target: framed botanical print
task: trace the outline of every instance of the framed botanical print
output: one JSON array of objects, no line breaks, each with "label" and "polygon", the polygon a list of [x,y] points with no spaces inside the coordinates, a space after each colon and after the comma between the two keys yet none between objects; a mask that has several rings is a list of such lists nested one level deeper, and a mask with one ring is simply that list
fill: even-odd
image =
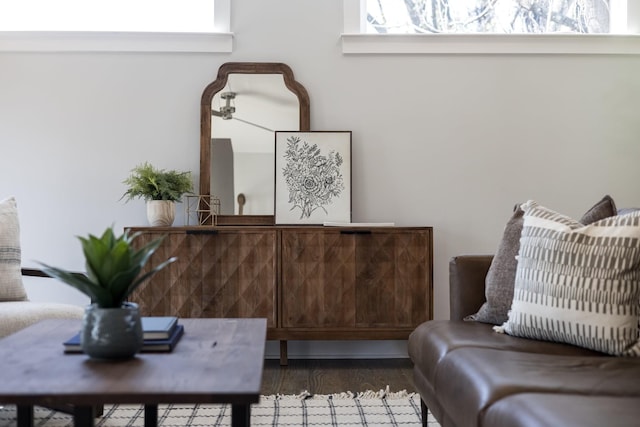
[{"label": "framed botanical print", "polygon": [[275,135],[275,224],[322,224],[326,222],[351,222],[351,147],[352,135],[351,131],[276,131]]}]

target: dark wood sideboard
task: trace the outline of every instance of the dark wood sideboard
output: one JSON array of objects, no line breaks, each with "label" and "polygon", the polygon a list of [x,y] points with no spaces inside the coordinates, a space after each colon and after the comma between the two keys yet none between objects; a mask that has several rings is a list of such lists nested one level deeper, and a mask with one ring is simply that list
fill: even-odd
[{"label": "dark wood sideboard", "polygon": [[250,318],[259,317],[267,319],[267,339],[280,341],[280,364],[287,364],[287,340],[312,340],[407,339],[410,332],[422,322],[433,318],[433,266],[433,231],[431,227],[388,227],[246,226],[194,227],[129,227],[130,232],[142,233],[135,241],[139,246],[164,235],[163,243],[153,256],[149,265],[155,265],[172,256],[179,258],[136,290],[129,300],[139,304],[144,316],[174,315],[185,318]]}]

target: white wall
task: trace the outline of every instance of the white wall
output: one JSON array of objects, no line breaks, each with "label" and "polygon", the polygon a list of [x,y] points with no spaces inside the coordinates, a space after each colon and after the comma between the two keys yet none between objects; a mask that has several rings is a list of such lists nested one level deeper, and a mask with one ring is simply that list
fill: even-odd
[{"label": "white wall", "polygon": [[[231,5],[235,47],[232,54],[0,53],[0,197],[11,194],[17,196],[21,218],[24,265],[34,265],[34,259],[79,270],[84,267],[75,235],[101,231],[110,224],[120,227],[146,224],[144,203],[118,201],[125,189],[121,182],[133,166],[146,160],[159,167],[192,170],[197,176],[199,164],[199,106],[202,89],[215,78],[218,66],[227,61],[271,61],[288,63],[311,96],[311,125],[314,130],[353,130],[353,221],[393,221],[400,225],[430,225],[434,227],[434,317],[448,318],[448,259],[457,254],[493,252],[514,203],[531,198],[567,214],[578,216],[605,194],[611,194],[620,206],[640,206],[640,167],[638,100],[640,96],[640,58],[634,56],[342,55],[339,36],[342,30],[342,0],[234,0]],[[376,356],[387,351],[366,343],[365,350]],[[313,343],[301,343],[299,353],[314,353]],[[403,341],[389,351],[404,351]],[[175,224],[184,223],[181,208]],[[353,347],[341,346],[346,353],[354,353]]]}]

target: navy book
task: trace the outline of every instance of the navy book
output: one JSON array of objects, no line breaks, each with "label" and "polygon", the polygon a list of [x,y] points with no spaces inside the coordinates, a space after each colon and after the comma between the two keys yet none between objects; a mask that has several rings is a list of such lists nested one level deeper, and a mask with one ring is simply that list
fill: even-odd
[{"label": "navy book", "polygon": [[[171,352],[185,331],[183,325],[177,325],[174,329],[172,335],[167,339],[160,339],[144,340],[143,346],[141,352]],[[80,343],[80,333],[78,333],[71,338],[63,343],[65,353],[81,353],[82,349]]]},{"label": "navy book", "polygon": [[152,316],[150,317],[142,317],[141,320],[142,321],[143,337],[146,340],[154,340],[156,339],[165,340],[169,339],[177,326],[178,318],[174,316]]}]

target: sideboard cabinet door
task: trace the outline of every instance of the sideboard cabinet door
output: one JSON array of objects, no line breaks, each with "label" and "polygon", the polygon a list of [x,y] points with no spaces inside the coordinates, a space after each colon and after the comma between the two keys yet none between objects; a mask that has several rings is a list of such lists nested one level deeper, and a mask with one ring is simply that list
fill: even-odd
[{"label": "sideboard cabinet door", "polygon": [[146,316],[176,315],[182,317],[196,317],[244,318],[259,317],[266,318],[269,328],[276,327],[276,282],[277,260],[276,252],[277,234],[276,229],[230,229],[222,230],[200,229],[157,229],[144,227],[130,230],[143,232],[136,240],[136,245],[142,245],[165,235],[164,241],[150,260],[150,265],[155,265],[173,256],[178,257],[176,261],[159,272],[132,295],[131,300],[139,304],[142,314]]},{"label": "sideboard cabinet door", "polygon": [[347,230],[320,228],[301,228],[282,230],[282,327],[287,328],[306,328],[372,330],[383,328],[408,330],[431,318],[431,259],[431,230],[427,228],[380,228],[369,230]]},{"label": "sideboard cabinet door", "polygon": [[202,317],[221,318],[252,318],[259,317],[267,319],[267,326],[272,328],[276,326],[276,282],[277,260],[276,252],[277,234],[276,230],[222,230],[213,235],[193,235],[192,250],[194,257],[193,261],[198,267],[202,281],[203,313]]},{"label": "sideboard cabinet door", "polygon": [[149,260],[144,272],[172,257],[176,256],[177,260],[158,272],[134,291],[129,300],[138,304],[143,316],[164,316],[173,315],[181,317],[201,317],[202,309],[202,290],[201,283],[192,279],[195,275],[192,269],[190,241],[189,236],[182,232],[167,232],[151,229],[149,231],[137,229],[130,229],[131,232],[140,232],[139,236],[134,239],[134,246],[139,248],[159,238],[163,238],[163,242]]}]

